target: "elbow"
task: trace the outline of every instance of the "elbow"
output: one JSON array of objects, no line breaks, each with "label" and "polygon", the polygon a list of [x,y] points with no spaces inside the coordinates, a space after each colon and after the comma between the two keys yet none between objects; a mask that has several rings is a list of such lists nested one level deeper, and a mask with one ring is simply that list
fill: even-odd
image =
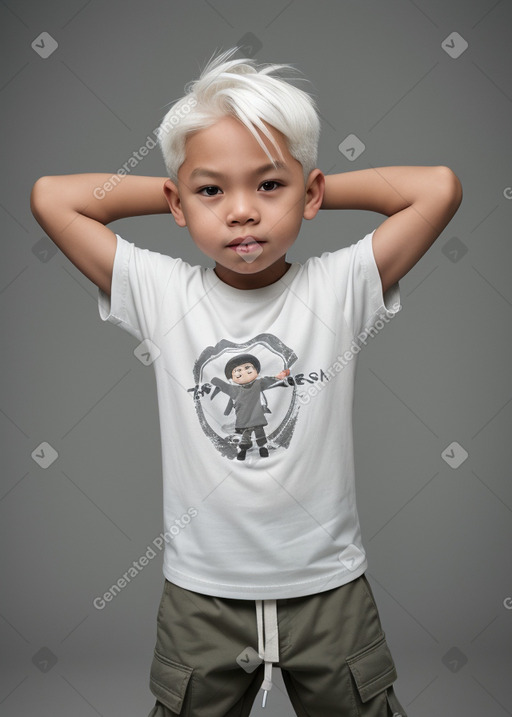
[{"label": "elbow", "polygon": [[448,166],[440,166],[436,168],[436,179],[437,185],[448,203],[453,209],[455,213],[462,201],[463,195],[462,185],[457,175]]},{"label": "elbow", "polygon": [[59,184],[58,177],[51,175],[43,176],[36,180],[32,188],[30,196],[30,208],[33,215],[40,225],[45,214],[54,207],[56,202],[62,199],[62,184]]},{"label": "elbow", "polygon": [[46,187],[51,179],[51,177],[47,176],[42,176],[37,179],[33,184],[31,196],[32,196],[41,189]]},{"label": "elbow", "polygon": [[42,185],[43,187],[45,177],[40,177],[34,184],[31,191],[30,198],[30,208],[33,215],[37,220],[38,217],[38,206]]},{"label": "elbow", "polygon": [[43,197],[47,191],[51,177],[43,176],[36,180],[32,188],[30,196],[30,209],[37,220],[41,206],[44,201]]}]

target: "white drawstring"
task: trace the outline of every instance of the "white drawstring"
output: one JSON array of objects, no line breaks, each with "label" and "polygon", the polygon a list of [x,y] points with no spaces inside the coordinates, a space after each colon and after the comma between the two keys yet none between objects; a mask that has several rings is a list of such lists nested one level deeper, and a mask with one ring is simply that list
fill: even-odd
[{"label": "white drawstring", "polygon": [[264,662],[264,678],[261,687],[264,691],[262,703],[262,707],[266,706],[267,694],[272,687],[272,663],[279,661],[279,640],[277,618],[277,604],[275,600],[256,600],[256,608],[258,639],[258,652],[259,656]]}]

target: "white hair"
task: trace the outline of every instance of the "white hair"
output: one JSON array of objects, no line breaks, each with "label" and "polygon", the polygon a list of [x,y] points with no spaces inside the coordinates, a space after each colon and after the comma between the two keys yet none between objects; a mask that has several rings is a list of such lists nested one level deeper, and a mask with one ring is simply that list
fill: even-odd
[{"label": "white hair", "polygon": [[168,175],[172,181],[177,182],[178,170],[185,160],[185,143],[188,135],[210,126],[224,116],[231,115],[239,119],[253,135],[273,163],[273,159],[259,133],[265,135],[281,155],[276,141],[263,122],[278,130],[285,136],[290,154],[302,165],[305,179],[316,166],[320,125],[315,103],[311,96],[282,77],[270,76],[284,69],[295,69],[289,65],[258,64],[252,59],[228,59],[240,48],[236,47],[211,58],[197,80],[185,86],[186,95],[173,104],[161,122],[157,135]]}]

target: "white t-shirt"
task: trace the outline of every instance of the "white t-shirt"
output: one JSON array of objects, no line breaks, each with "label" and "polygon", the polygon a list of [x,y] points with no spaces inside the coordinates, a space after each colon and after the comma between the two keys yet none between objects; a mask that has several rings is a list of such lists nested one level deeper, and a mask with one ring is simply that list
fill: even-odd
[{"label": "white t-shirt", "polygon": [[[219,280],[214,271],[135,246],[118,236],[110,298],[100,290],[98,300],[101,319],[116,324],[144,343],[133,350],[153,364],[156,377],[162,448],[165,547],[163,570],[166,579],[191,591],[227,598],[259,600],[298,597],[333,589],[358,577],[367,567],[355,501],[352,413],[356,362],[361,346],[385,326],[401,307],[398,282],[384,296],[372,248],[372,232],[354,245],[292,265],[279,281],[256,290],[238,290]],[[239,362],[252,370],[251,382],[241,386],[233,380],[231,370]]]}]

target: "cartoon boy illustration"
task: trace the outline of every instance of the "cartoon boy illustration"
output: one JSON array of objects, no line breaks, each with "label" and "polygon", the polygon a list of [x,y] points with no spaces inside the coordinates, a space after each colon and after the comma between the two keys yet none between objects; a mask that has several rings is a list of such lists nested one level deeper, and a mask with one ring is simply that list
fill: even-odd
[{"label": "cartoon boy illustration", "polygon": [[242,434],[237,460],[245,460],[247,450],[253,446],[251,436],[253,432],[261,457],[268,457],[267,440],[264,428],[268,423],[264,414],[269,412],[263,392],[269,388],[279,386],[287,387],[287,383],[283,381],[290,373],[289,369],[285,369],[274,377],[267,376],[258,378],[261,367],[260,361],[254,356],[250,354],[242,354],[234,357],[225,364],[225,377],[233,381],[235,385],[226,382],[221,379],[214,377],[210,382],[217,388],[211,396],[212,400],[219,390],[230,396],[230,401],[225,412],[227,416],[234,407],[236,417],[235,426],[236,432]]}]

